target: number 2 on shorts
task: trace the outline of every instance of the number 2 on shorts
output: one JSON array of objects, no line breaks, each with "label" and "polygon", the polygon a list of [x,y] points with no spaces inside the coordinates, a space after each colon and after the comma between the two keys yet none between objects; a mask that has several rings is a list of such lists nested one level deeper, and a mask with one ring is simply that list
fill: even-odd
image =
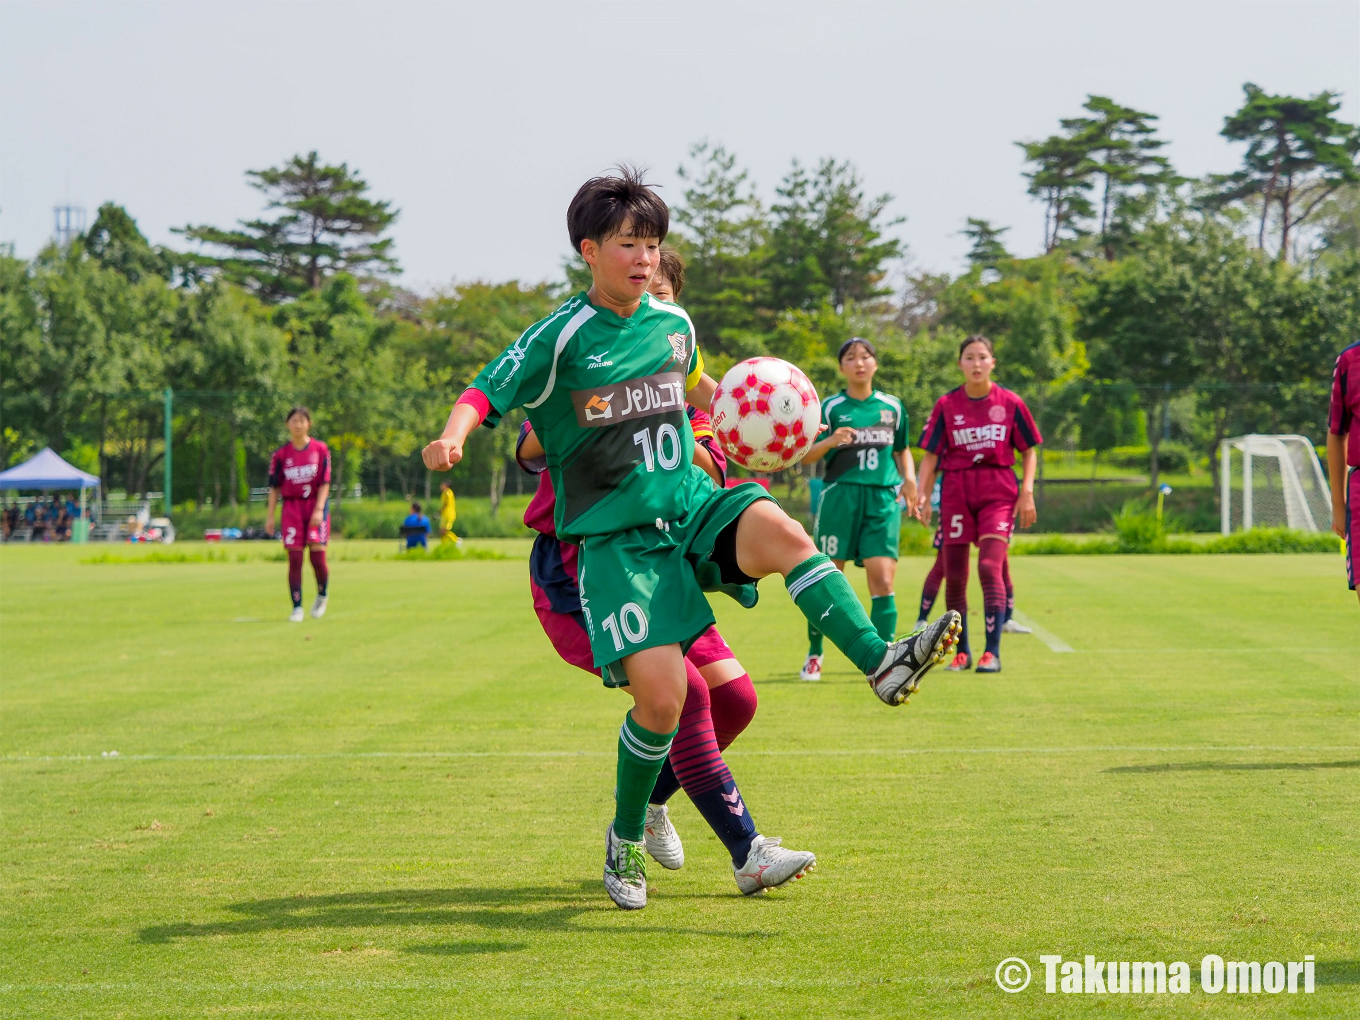
[{"label": "number 2 on shorts", "polygon": [[294,542],[297,530],[295,527],[288,527],[285,538],[285,544],[290,545]]},{"label": "number 2 on shorts", "polygon": [[647,619],[641,608],[635,603],[630,602],[624,604],[617,614],[611,613],[602,621],[602,627],[610,635],[616,651],[624,651],[624,637],[629,643],[638,644],[646,638],[648,631]]}]

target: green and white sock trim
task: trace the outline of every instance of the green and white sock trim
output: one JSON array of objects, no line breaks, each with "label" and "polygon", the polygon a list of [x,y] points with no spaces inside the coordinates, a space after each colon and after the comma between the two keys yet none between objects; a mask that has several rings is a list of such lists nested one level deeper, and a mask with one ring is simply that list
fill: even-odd
[{"label": "green and white sock trim", "polygon": [[[796,602],[799,596],[815,583],[833,573],[838,573],[834,564],[829,558],[821,557],[822,563],[814,562],[820,557],[813,557],[791,570],[786,586],[790,597]],[[805,568],[806,572],[795,578],[794,575]]]},{"label": "green and white sock trim", "polygon": [[669,754],[671,747],[671,738],[667,739],[664,746],[645,743],[635,735],[634,728],[651,736],[655,736],[631,721],[631,717],[627,717],[619,732],[620,741],[629,752],[646,761],[663,761]]}]

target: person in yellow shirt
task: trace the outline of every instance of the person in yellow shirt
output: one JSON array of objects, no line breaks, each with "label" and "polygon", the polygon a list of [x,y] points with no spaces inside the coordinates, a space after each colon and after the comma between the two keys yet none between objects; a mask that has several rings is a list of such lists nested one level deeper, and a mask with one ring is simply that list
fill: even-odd
[{"label": "person in yellow shirt", "polygon": [[456,543],[460,540],[453,530],[453,526],[456,519],[456,508],[455,497],[451,485],[448,481],[442,481],[441,485],[440,508],[439,520],[443,543]]}]

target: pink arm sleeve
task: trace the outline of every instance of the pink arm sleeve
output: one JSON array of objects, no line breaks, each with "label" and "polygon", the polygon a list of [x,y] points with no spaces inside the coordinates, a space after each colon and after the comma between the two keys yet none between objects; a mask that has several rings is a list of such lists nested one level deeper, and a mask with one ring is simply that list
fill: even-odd
[{"label": "pink arm sleeve", "polygon": [[455,405],[464,404],[471,406],[478,412],[478,425],[484,422],[490,411],[490,401],[482,391],[470,387],[460,396]]}]

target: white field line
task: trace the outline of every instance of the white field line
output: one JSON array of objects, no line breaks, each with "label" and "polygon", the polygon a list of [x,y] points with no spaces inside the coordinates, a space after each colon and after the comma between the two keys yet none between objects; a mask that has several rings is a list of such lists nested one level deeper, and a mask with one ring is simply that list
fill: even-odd
[{"label": "white field line", "polygon": [[1014,610],[1013,616],[1022,624],[1031,628],[1035,636],[1056,653],[1071,653],[1075,650],[1064,641],[1018,610]]},{"label": "white field line", "polygon": [[[1360,745],[1111,745],[1063,747],[956,747],[865,749],[818,749],[730,750],[724,753],[737,757],[870,757],[961,754],[966,755],[1064,755],[1130,753],[1360,752]],[[18,764],[29,762],[100,762],[112,764],[122,762],[245,762],[389,759],[578,758],[614,758],[617,752],[611,751],[509,751],[351,752],[193,755],[163,754],[121,754],[111,757],[92,755],[4,755],[0,762]]]}]

